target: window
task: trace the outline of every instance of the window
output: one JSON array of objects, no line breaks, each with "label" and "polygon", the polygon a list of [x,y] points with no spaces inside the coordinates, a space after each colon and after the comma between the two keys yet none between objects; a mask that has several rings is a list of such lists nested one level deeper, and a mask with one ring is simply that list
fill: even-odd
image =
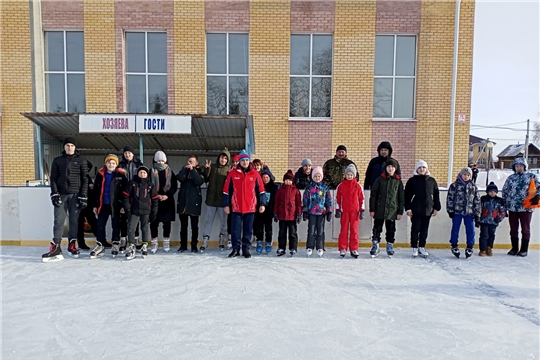
[{"label": "window", "polygon": [[167,63],[167,35],[163,32],[126,32],[125,36],[126,54],[126,65],[127,111],[134,113],[168,113]]},{"label": "window", "polygon": [[52,112],[61,112],[80,113],[86,111],[84,63],[84,33],[81,31],[51,31],[45,33],[45,67],[46,101],[47,111]]},{"label": "window", "polygon": [[538,158],[537,157],[533,157],[532,160],[532,164],[535,165],[538,163]]},{"label": "window", "polygon": [[375,45],[375,68],[373,114],[373,118],[414,119],[416,63],[416,36],[377,35]]},{"label": "window", "polygon": [[213,34],[207,34],[207,113],[213,115],[248,115],[249,108],[249,35],[229,33],[225,34]]},{"label": "window", "polygon": [[479,158],[478,161],[478,165],[481,166],[485,166],[486,164],[486,159],[482,158]]},{"label": "window", "polygon": [[291,35],[290,54],[290,118],[331,118],[332,75],[332,65],[333,35]]}]

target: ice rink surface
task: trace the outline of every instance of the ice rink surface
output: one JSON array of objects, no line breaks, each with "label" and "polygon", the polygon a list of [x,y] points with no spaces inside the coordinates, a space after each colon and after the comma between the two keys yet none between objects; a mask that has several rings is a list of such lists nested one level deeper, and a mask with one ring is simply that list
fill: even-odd
[{"label": "ice rink surface", "polygon": [[87,251],[77,259],[69,258],[64,248],[65,261],[44,264],[40,256],[48,249],[33,247],[0,247],[2,278],[2,359],[353,359],[540,359],[539,263],[540,251],[532,250],[527,258],[509,257],[504,250],[494,250],[494,257],[478,257],[456,259],[449,250],[431,250],[429,259],[411,258],[409,248],[398,248],[392,260],[383,254],[372,260],[367,248],[361,248],[360,259],[340,258],[335,248],[328,248],[324,258],[306,258],[303,249],[293,258],[272,255],[255,255],[250,259],[227,259],[228,252],[211,248],[204,254],[178,254],[174,251],[126,261],[122,257],[91,260]]}]

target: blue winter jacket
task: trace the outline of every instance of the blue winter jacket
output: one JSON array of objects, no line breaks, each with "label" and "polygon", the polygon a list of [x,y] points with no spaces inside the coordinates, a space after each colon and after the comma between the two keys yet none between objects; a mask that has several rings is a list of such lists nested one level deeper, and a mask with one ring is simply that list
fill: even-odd
[{"label": "blue winter jacket", "polygon": [[506,215],[506,211],[504,206],[504,202],[502,198],[497,196],[493,197],[486,195],[481,197],[481,213],[480,222],[484,224],[497,225],[504,219]]}]

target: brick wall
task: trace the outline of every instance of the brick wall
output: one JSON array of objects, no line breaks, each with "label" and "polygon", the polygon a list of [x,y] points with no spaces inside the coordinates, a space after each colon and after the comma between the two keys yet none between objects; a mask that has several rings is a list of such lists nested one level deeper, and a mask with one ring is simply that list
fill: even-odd
[{"label": "brick wall", "polygon": [[396,34],[400,33],[417,34],[420,32],[421,13],[421,0],[377,0],[376,4],[377,8],[376,21],[376,32],[381,33]]},{"label": "brick wall", "polygon": [[169,112],[173,112],[175,107],[174,74],[174,28],[173,24],[174,12],[173,0],[157,0],[153,1],[133,0],[116,0],[114,6],[115,30],[116,46],[115,53],[116,75],[116,105],[118,113],[127,111],[126,100],[125,75],[125,31],[133,30],[138,31],[144,30],[163,31],[167,33],[167,74],[168,106]]},{"label": "brick wall", "polygon": [[332,155],[335,149],[332,148],[332,122],[328,121],[289,121],[288,168],[296,172],[301,165],[302,159],[309,158],[312,162],[313,167],[318,166],[322,166]]},{"label": "brick wall", "polygon": [[330,33],[334,31],[335,10],[335,1],[331,0],[310,1],[300,0],[291,0],[291,12],[290,16],[291,22],[291,32],[323,32]]},{"label": "brick wall", "polygon": [[[3,156],[2,137],[2,117],[0,114],[0,186],[3,186],[4,184],[4,165]],[[0,94],[2,94],[1,87],[0,89]]]},{"label": "brick wall", "polygon": [[51,30],[82,30],[84,26],[84,0],[41,0],[42,27],[44,31]]},{"label": "brick wall", "polygon": [[250,23],[249,9],[250,9],[249,1],[225,0],[205,0],[205,29],[208,31],[249,31]]}]

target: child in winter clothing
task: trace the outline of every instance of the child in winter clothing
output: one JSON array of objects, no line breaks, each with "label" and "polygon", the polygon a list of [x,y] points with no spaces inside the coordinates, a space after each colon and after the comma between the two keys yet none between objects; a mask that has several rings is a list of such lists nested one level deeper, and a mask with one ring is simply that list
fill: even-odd
[{"label": "child in winter clothing", "polygon": [[492,182],[487,186],[486,191],[487,195],[482,196],[480,200],[481,202],[481,214],[478,226],[480,227],[480,237],[479,241],[480,245],[480,249],[479,256],[492,256],[492,250],[495,237],[495,232],[498,225],[504,218],[506,216],[506,212],[503,199],[497,196],[498,190],[497,186]]},{"label": "child in winter clothing", "polygon": [[358,228],[360,221],[363,217],[364,207],[364,195],[362,187],[356,180],[357,171],[355,165],[351,164],[345,169],[345,178],[337,187],[335,217],[340,219],[341,228],[338,240],[339,253],[341,257],[345,257],[348,248],[352,257],[359,258],[358,247],[359,242],[358,233]]},{"label": "child in winter clothing", "polygon": [[430,220],[432,216],[436,216],[441,209],[440,196],[437,182],[430,174],[427,163],[420,159],[416,164],[413,176],[407,182],[405,188],[405,210],[411,221],[411,240],[412,256],[415,257],[419,255],[427,258],[428,254],[425,248]]},{"label": "child in winter clothing", "polygon": [[[123,149],[123,154],[118,167],[119,168],[126,170],[126,176],[128,183],[132,181],[136,176],[138,172],[138,168],[143,165],[142,161],[135,156],[135,150],[131,145],[126,145]],[[127,241],[126,239],[128,234],[128,218],[126,214],[121,214],[120,219],[120,230],[121,234],[120,243],[120,253],[124,253],[126,247]],[[137,224],[135,235],[135,240],[137,244],[139,235],[139,225]],[[140,246],[138,244],[137,247],[139,249]]]},{"label": "child in winter clothing", "polygon": [[391,158],[386,161],[384,173],[376,179],[372,186],[370,196],[370,216],[374,219],[373,230],[372,247],[369,253],[374,257],[378,256],[379,252],[379,246],[383,225],[386,227],[386,250],[388,256],[392,256],[394,252],[393,244],[395,240],[395,233],[396,229],[395,220],[400,220],[403,214],[404,200],[404,190],[400,177],[396,172],[398,165],[397,161]]},{"label": "child in winter clothing", "polygon": [[140,219],[142,237],[142,243],[141,252],[144,258],[148,253],[147,250],[149,239],[149,224],[156,219],[158,208],[158,198],[157,189],[151,181],[149,176],[150,170],[145,166],[140,166],[138,170],[137,174],[124,191],[124,210],[129,218],[128,225],[129,230],[128,235],[128,245],[125,256],[129,261],[135,257],[135,230]]},{"label": "child in winter clothing", "polygon": [[283,177],[283,185],[277,191],[275,195],[274,211],[274,222],[279,222],[278,247],[277,256],[281,256],[285,254],[287,239],[287,230],[289,234],[289,249],[291,256],[295,255],[297,251],[298,238],[297,233],[297,224],[299,224],[302,218],[302,203],[300,191],[293,185],[295,177],[290,169]]},{"label": "child in winter clothing", "polygon": [[272,226],[273,212],[276,190],[277,192],[277,187],[271,177],[271,172],[267,169],[263,169],[261,177],[265,188],[266,204],[264,212],[256,212],[254,219],[254,232],[257,242],[256,251],[259,255],[263,249],[264,236],[266,239],[266,244],[265,249],[266,253],[270,253],[272,250]]},{"label": "child in winter clothing", "polygon": [[480,209],[481,211],[480,199],[476,185],[472,181],[472,171],[469,167],[465,167],[459,173],[455,182],[450,185],[448,192],[446,203],[446,208],[449,216],[452,220],[452,226],[450,244],[451,242],[451,252],[459,259],[460,253],[458,246],[459,231],[462,220],[465,226],[467,239],[467,247],[465,253],[467,259],[473,254],[473,248],[475,240],[475,222],[480,221]]},{"label": "child in winter clothing", "polygon": [[[530,200],[530,205],[537,205],[540,201],[540,179],[533,174],[527,171],[527,161],[523,158],[516,158],[513,163],[512,168],[515,172],[507,178],[502,190],[502,197],[505,203],[505,207],[508,212],[512,248],[507,255],[517,255],[522,257],[527,256],[530,237],[530,227],[533,209],[524,206],[524,202],[528,197],[530,183],[534,181],[538,192]],[[521,249],[519,249],[519,234],[518,232],[520,224],[522,234]]]},{"label": "child in winter clothing", "polygon": [[105,252],[104,244],[106,240],[106,225],[110,215],[112,224],[112,246],[111,253],[114,258],[119,253],[120,239],[120,214],[126,212],[123,208],[123,191],[127,185],[126,170],[117,167],[119,161],[117,156],[113,154],[109,154],[105,159],[105,165],[98,172],[96,176],[94,204],[93,211],[97,218],[97,234],[96,247],[90,252],[90,258],[94,259],[103,256]]},{"label": "child in winter clothing", "polygon": [[154,156],[154,163],[151,172],[151,179],[158,193],[158,210],[156,218],[150,225],[151,235],[151,252],[156,253],[158,249],[158,237],[159,223],[163,223],[163,248],[165,252],[170,252],[170,244],[171,222],[175,221],[175,206],[174,195],[177,190],[177,181],[176,176],[167,163],[167,157],[163,151],[157,151]]},{"label": "child in winter clothing", "polygon": [[249,250],[253,229],[253,224],[254,214],[257,209],[257,204],[259,204],[259,213],[265,212],[266,198],[265,191],[263,182],[259,174],[256,170],[250,163],[250,156],[244,149],[239,155],[239,165],[234,169],[229,172],[223,190],[223,202],[225,213],[231,214],[231,237],[233,250],[228,257],[231,258],[237,257],[240,253],[240,245],[242,248],[242,253],[245,258],[252,258]]},{"label": "child in winter clothing", "polygon": [[332,197],[330,188],[323,180],[323,169],[318,166],[312,170],[312,180],[305,190],[303,196],[303,204],[302,208],[304,221],[308,221],[308,232],[306,248],[307,256],[310,257],[315,247],[320,258],[324,255],[325,234],[324,229],[324,220],[330,222],[332,213]]}]

